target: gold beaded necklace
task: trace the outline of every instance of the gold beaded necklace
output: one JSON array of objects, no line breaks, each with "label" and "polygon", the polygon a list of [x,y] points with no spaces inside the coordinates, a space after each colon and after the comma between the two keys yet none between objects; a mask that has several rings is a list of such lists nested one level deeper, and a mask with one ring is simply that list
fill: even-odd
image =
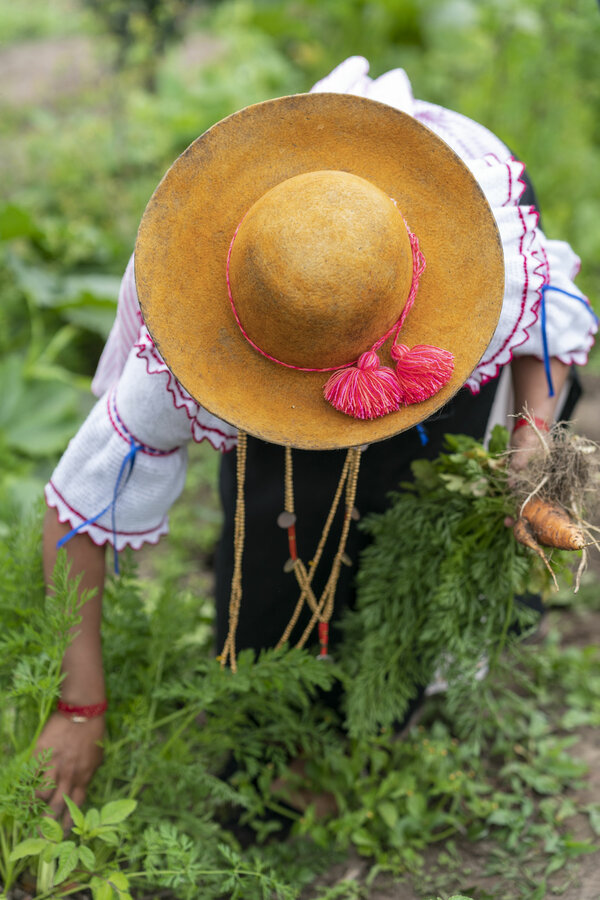
[{"label": "gold beaded necklace", "polygon": [[[300,589],[300,595],[290,619],[277,645],[278,648],[287,641],[306,602],[313,613],[296,646],[303,647],[317,623],[320,646],[319,658],[328,659],[328,637],[329,623],[333,610],[336,589],[342,564],[351,564],[345,551],[351,521],[358,517],[354,504],[361,456],[361,448],[352,448],[348,450],[333,500],[314,555],[307,566],[297,555],[296,534],[296,518],[294,506],[292,447],[285,446],[285,508],[278,518],[278,524],[287,531],[290,556],[284,567],[285,572],[293,572]],[[245,513],[244,490],[247,448],[247,434],[240,431],[238,435],[237,458],[237,490],[234,523],[234,563],[229,608],[229,625],[228,634],[219,658],[223,668],[229,660],[233,672],[237,670],[235,639],[242,596],[242,562],[245,532]],[[318,600],[313,590],[312,582],[345,487],[345,511],[338,546],[327,582]]]}]

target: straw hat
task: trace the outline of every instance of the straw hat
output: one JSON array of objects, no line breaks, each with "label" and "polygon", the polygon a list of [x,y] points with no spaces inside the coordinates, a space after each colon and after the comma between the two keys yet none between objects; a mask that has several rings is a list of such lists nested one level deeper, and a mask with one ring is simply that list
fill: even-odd
[{"label": "straw hat", "polygon": [[[487,347],[499,318],[504,288],[503,256],[498,231],[487,201],[469,170],[445,143],[415,119],[384,104],[351,95],[302,94],[253,105],[221,121],[194,142],[171,167],[153,195],[142,218],[135,251],[136,282],[143,316],[154,341],[171,371],[193,398],[210,412],[261,439],[306,449],[327,449],[356,446],[389,437],[422,421],[444,404],[463,385]],[[428,380],[429,349],[405,357],[417,373],[417,391],[396,390],[404,352],[416,345],[431,348],[440,375]],[[371,384],[377,382],[377,400],[371,403]]]}]

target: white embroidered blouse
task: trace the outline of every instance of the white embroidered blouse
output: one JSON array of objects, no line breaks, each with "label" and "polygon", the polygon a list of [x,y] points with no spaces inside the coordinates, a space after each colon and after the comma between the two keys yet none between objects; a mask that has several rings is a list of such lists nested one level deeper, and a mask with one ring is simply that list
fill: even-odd
[{"label": "white embroidered blouse", "polygon": [[[168,529],[167,512],[184,487],[188,442],[208,440],[217,450],[227,451],[235,447],[237,430],[200,407],[175,379],[158,353],[143,322],[137,298],[132,257],[121,282],[116,319],[103,352],[91,388],[100,399],[68,447],[45,490],[47,504],[57,509],[60,521],[86,532],[97,544],[112,543],[118,551],[127,545],[138,548],[145,542],[155,543]],[[525,354],[543,358],[545,340],[548,354],[568,364],[585,364],[598,324],[585,298],[573,283],[580,262],[567,243],[548,239],[538,227],[538,214],[533,207],[518,205],[526,184],[520,179],[525,166],[513,159],[507,147],[487,128],[457,113],[414,98],[406,72],[398,68],[374,80],[368,76],[369,64],[363,57],[350,57],[311,90],[355,94],[389,104],[409,114],[437,133],[468,165],[488,199],[500,231],[505,259],[505,295],[499,324],[484,355],[466,384],[476,394],[482,384],[496,377],[514,355]],[[124,461],[132,447],[137,447],[133,464]],[[541,329],[541,304],[544,303],[545,329]],[[560,290],[541,290],[544,285]]]}]

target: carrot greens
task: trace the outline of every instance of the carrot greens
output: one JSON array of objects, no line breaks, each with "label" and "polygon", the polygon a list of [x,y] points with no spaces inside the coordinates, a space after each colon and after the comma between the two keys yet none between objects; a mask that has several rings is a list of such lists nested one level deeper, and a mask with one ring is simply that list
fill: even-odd
[{"label": "carrot greens", "polygon": [[465,435],[446,436],[447,451],[434,460],[420,460],[413,464],[414,481],[392,496],[388,511],[365,519],[364,526],[373,540],[360,561],[357,608],[346,615],[344,664],[348,671],[347,718],[352,734],[368,733],[402,720],[414,696],[437,677],[448,683],[448,705],[460,711],[476,692],[477,676],[494,664],[510,635],[533,627],[538,617],[519,597],[536,591],[546,583],[538,559],[518,544],[504,520],[516,510],[507,485],[506,456],[508,432],[497,426],[488,449]]}]

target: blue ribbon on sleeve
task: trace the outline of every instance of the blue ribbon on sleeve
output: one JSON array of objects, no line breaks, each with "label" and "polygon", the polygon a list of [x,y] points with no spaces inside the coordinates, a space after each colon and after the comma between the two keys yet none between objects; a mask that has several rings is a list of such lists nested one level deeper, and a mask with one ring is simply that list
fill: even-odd
[{"label": "blue ribbon on sleeve", "polygon": [[56,544],[58,550],[85,526],[95,522],[110,510],[113,538],[114,566],[115,573],[119,575],[118,553],[116,547],[117,540],[116,517],[116,506],[118,498],[124,489],[133,471],[137,452],[144,446],[136,443],[132,436],[129,436],[130,447],[121,464],[114,488],[112,500],[107,506],[94,516],[87,519],[61,538]]},{"label": "blue ribbon on sleeve", "polygon": [[425,428],[421,423],[416,426],[418,432],[421,443],[422,446],[426,446],[429,441],[429,437]]},{"label": "blue ribbon on sleeve", "polygon": [[562,294],[578,301],[583,304],[598,324],[599,319],[585,297],[568,292],[564,290],[548,284],[544,284],[541,289],[540,318],[542,336],[543,356],[544,367],[549,391],[549,396],[553,397],[555,394],[551,375],[550,356],[548,344],[547,330],[546,307],[545,301],[547,291],[553,291]]}]

